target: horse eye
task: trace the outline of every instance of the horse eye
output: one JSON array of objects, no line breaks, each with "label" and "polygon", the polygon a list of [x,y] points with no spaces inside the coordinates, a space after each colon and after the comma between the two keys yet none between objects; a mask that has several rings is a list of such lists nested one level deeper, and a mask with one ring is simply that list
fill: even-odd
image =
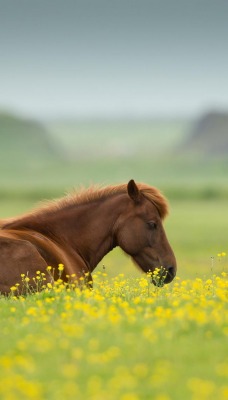
[{"label": "horse eye", "polygon": [[153,221],[149,221],[147,224],[149,228],[149,229],[154,230],[157,228],[157,224]]}]

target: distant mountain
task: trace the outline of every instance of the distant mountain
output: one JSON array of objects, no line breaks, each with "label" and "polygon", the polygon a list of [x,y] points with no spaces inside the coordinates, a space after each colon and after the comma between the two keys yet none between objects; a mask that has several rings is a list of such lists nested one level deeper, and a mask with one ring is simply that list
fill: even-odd
[{"label": "distant mountain", "polygon": [[20,118],[10,114],[0,113],[0,161],[9,163],[16,160],[20,163],[30,164],[39,161],[55,157],[55,148],[52,143],[47,131],[42,124],[35,121]]},{"label": "distant mountain", "polygon": [[228,155],[228,113],[212,111],[204,115],[196,121],[191,130],[189,135],[182,145],[181,150],[198,153],[210,156]]}]

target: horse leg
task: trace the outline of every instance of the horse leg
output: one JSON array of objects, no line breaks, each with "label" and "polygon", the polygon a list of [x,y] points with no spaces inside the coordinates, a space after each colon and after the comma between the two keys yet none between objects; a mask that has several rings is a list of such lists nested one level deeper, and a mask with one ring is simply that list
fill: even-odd
[{"label": "horse leg", "polygon": [[[4,294],[8,294],[11,290],[10,288],[19,282],[18,293],[23,293],[21,274],[25,274],[29,280],[28,284],[32,287],[36,287],[35,283],[33,279],[37,276],[36,271],[46,272],[47,264],[41,256],[35,246],[26,240],[22,240],[5,237],[0,237],[0,293]],[[48,277],[46,276],[47,281],[48,283]]]}]

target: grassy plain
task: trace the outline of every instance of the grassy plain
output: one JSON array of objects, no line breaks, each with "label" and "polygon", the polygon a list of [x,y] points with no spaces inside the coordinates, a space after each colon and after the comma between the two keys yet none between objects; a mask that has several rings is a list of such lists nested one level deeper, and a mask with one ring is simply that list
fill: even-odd
[{"label": "grassy plain", "polygon": [[[123,124],[108,137],[105,131],[112,128],[96,125],[96,136],[91,133],[92,123],[78,127],[81,133],[75,136],[75,128],[72,124],[49,126],[59,138],[59,154],[56,160],[26,160],[17,158],[0,160],[0,218],[14,216],[32,209],[40,200],[58,197],[80,185],[119,183],[133,178],[159,187],[170,200],[170,215],[165,222],[166,232],[177,258],[179,276],[171,285],[156,290],[123,253],[117,249],[107,255],[95,271],[95,290],[82,292],[74,291],[66,292],[60,283],[46,292],[30,295],[26,298],[0,298],[1,337],[0,346],[0,398],[10,400],[60,400],[64,399],[117,400],[224,400],[228,399],[228,366],[225,357],[227,346],[227,279],[228,261],[227,256],[217,256],[223,252],[228,253],[227,186],[228,165],[227,160],[210,158],[195,158],[172,152],[174,148],[183,137],[183,125],[174,123],[170,129],[162,124],[155,124],[151,136],[151,126],[144,125],[141,137],[138,127]],[[123,144],[123,134],[129,131]]]},{"label": "grassy plain", "polygon": [[0,299],[1,334],[0,349],[0,398],[14,400],[59,400],[66,399],[117,400],[201,400],[227,400],[228,390],[227,380],[228,366],[224,350],[227,344],[227,278],[224,273],[219,276],[211,275],[211,279],[179,280],[162,288],[154,288],[147,277],[129,279],[122,274],[110,281],[105,273],[96,274],[94,290],[65,289],[61,281],[43,292],[30,295],[26,298],[18,298]]}]

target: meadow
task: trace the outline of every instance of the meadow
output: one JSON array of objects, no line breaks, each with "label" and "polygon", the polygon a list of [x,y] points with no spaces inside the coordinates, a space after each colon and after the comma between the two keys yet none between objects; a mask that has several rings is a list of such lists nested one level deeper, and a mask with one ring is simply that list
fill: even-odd
[{"label": "meadow", "polygon": [[[181,139],[183,124],[174,122],[170,131],[161,124],[154,125],[153,129],[160,132],[154,147],[152,137],[148,143],[149,127],[144,125],[140,143],[137,128],[118,152],[126,126],[121,125],[118,132],[112,131],[113,140],[110,144],[104,133],[104,126],[97,126],[96,141],[90,132],[91,124],[83,125],[79,136],[75,137],[72,124],[49,124],[53,135],[59,135],[59,155],[57,159],[31,160],[13,158],[6,163],[7,157],[1,160],[0,218],[8,217],[28,211],[42,200],[61,196],[76,187],[93,183],[106,184],[126,181],[132,178],[159,187],[170,201],[170,215],[164,223],[167,235],[176,255],[178,267],[178,275],[172,284],[159,288],[154,287],[151,283],[151,277],[141,273],[129,258],[116,249],[104,258],[93,274],[94,290],[80,290],[72,285],[65,287],[61,279],[54,285],[45,288],[39,293],[29,293],[24,297],[17,297],[17,286],[13,287],[9,298],[0,297],[1,340],[0,345],[0,399],[13,400],[85,399],[98,400],[197,400],[228,399],[228,367],[226,354],[227,348],[228,324],[227,315],[228,231],[227,208],[228,195],[227,182],[228,163],[226,159],[205,158],[173,153],[167,150]],[[37,287],[45,286],[45,280],[37,271]],[[113,158],[107,149],[116,151]],[[63,131],[67,133],[64,142]],[[131,138],[134,143],[129,147]],[[69,157],[66,163],[66,153]]]},{"label": "meadow", "polygon": [[[12,287],[12,294],[9,299],[2,298],[0,302],[1,331],[0,354],[0,398],[9,400],[28,399],[36,400],[52,399],[131,400],[177,400],[188,399],[197,400],[228,399],[228,366],[225,352],[228,334],[227,291],[228,285],[226,272],[219,275],[212,274],[210,279],[175,280],[174,284],[156,288],[151,284],[151,275],[138,278],[127,278],[122,273],[111,279],[105,270],[94,274],[94,290],[80,289],[71,284],[66,287],[60,278],[54,285],[49,284],[39,293],[30,294],[26,297],[15,297],[17,287]],[[45,280],[37,271],[37,285],[44,288]],[[23,276],[25,286],[28,278]],[[226,258],[224,252],[221,257]]]}]

